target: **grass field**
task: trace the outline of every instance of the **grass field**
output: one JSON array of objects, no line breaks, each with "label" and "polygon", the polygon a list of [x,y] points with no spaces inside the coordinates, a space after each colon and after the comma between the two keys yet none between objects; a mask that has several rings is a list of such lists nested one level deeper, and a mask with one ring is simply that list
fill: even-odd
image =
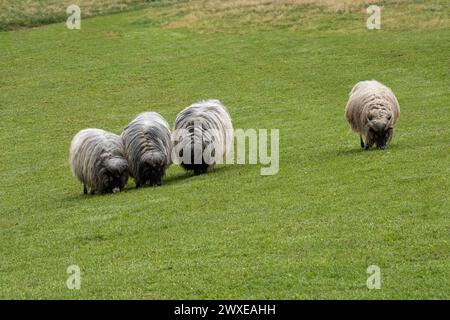
[{"label": "grass field", "polygon": [[[1,185],[0,190],[0,298],[121,298],[144,299],[244,298],[267,299],[385,299],[450,298],[450,210],[449,191],[450,169],[450,34],[447,1],[382,1],[382,30],[366,29],[366,3],[336,6],[330,1],[279,1],[241,1],[220,7],[217,0],[167,3],[142,3],[125,12],[82,19],[82,30],[68,30],[63,22],[26,29],[33,14],[11,18],[0,34]],[[208,175],[192,176],[173,164],[160,188],[135,189],[131,179],[124,193],[101,196],[83,196],[81,186],[71,175],[67,159],[70,140],[79,129],[97,127],[118,133],[139,111],[150,110],[160,112],[171,124],[181,109],[203,98],[218,98],[229,107],[235,128],[280,129],[280,172],[273,176],[260,176],[260,165],[222,165]],[[375,78],[394,89],[403,111],[392,143],[387,150],[360,151],[358,136],[351,132],[343,114],[349,91],[357,81]],[[382,289],[370,291],[366,285],[368,265],[379,265],[382,276]],[[66,284],[68,265],[81,267],[81,290],[68,290]],[[43,9],[36,14],[51,17],[56,12]],[[2,0],[4,6],[14,2]]]}]

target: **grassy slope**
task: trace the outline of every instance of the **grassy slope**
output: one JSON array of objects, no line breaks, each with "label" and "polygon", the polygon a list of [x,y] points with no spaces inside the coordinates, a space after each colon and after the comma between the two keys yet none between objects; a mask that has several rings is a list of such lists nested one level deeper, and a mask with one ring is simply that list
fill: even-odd
[{"label": "grassy slope", "polygon": [[182,0],[62,0],[4,0],[0,0],[0,30],[11,30],[26,27],[33,27],[67,20],[66,8],[70,5],[79,5],[81,12],[81,17],[83,18],[114,13],[122,11],[128,11],[146,7],[160,7],[173,4]]},{"label": "grassy slope", "polygon": [[[446,28],[396,28],[370,32],[364,28],[365,15],[318,13],[317,29],[291,31],[281,28],[246,33],[243,25],[233,32],[204,34],[188,28],[163,29],[151,24],[153,13],[145,10],[85,20],[81,31],[68,31],[63,24],[0,34],[0,109],[2,117],[0,140],[3,150],[0,160],[1,179],[0,250],[0,298],[35,298],[449,298],[449,137],[449,32]],[[261,178],[258,166],[221,166],[214,173],[193,178],[173,165],[162,187],[135,190],[131,181],[127,192],[105,196],[83,197],[81,186],[71,177],[67,161],[68,146],[73,135],[83,127],[98,127],[118,132],[135,114],[146,109],[160,112],[171,123],[180,108],[205,97],[217,97],[229,106],[236,128],[281,128],[281,166],[279,175]],[[392,147],[385,151],[360,152],[357,136],[351,132],[342,115],[349,89],[357,80],[373,78],[383,81],[395,90],[402,107],[402,115]],[[66,267],[74,263],[82,268],[82,291],[66,290]],[[382,290],[370,291],[366,288],[366,267],[372,263],[382,267]]]}]

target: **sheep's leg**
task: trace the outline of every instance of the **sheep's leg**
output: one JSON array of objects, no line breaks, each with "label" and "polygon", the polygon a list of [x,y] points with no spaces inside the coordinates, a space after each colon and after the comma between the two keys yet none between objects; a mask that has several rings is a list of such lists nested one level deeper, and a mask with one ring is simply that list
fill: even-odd
[{"label": "sheep's leg", "polygon": [[91,189],[90,194],[93,195],[95,194],[95,190],[93,189]]},{"label": "sheep's leg", "polygon": [[85,184],[83,184],[83,193],[86,194],[88,193],[87,188]]},{"label": "sheep's leg", "polygon": [[369,150],[374,144],[375,143],[371,140],[368,141],[367,140],[364,148],[364,150]]},{"label": "sheep's leg", "polygon": [[157,179],[154,173],[151,173],[148,180],[148,184],[151,186],[154,186],[156,183],[156,179]]},{"label": "sheep's leg", "polygon": [[361,148],[365,148],[365,145],[361,135],[360,136],[360,140]]}]

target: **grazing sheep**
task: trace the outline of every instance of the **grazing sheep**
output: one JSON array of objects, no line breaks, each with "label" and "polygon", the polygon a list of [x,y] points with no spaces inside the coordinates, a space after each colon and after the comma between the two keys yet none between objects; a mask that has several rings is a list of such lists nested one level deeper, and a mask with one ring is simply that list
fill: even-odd
[{"label": "grazing sheep", "polygon": [[128,164],[125,158],[123,145],[121,139],[118,135],[99,129],[84,129],[77,133],[71,142],[70,151],[70,162],[72,173],[79,181],[83,183],[84,194],[91,193],[114,193],[122,190],[126,184],[128,179]]},{"label": "grazing sheep", "polygon": [[381,149],[385,148],[392,138],[395,124],[399,117],[400,113],[400,106],[394,94],[391,89],[376,81],[362,81],[356,84],[351,91],[349,99],[345,109],[345,115],[353,130],[360,134],[360,139],[361,147],[367,150],[375,144]]},{"label": "grazing sheep", "polygon": [[173,156],[174,160],[187,170],[193,170],[195,174],[205,173],[208,169],[213,167],[218,162],[222,161],[224,156],[230,151],[233,140],[233,128],[230,116],[226,107],[217,100],[206,100],[191,105],[180,112],[176,118],[174,126],[173,143],[174,143]]},{"label": "grazing sheep", "polygon": [[171,162],[171,134],[169,124],[157,112],[145,112],[138,115],[124,130],[122,134],[126,155],[129,163],[131,177],[134,177],[137,188],[148,183],[150,185],[161,185],[161,180]]}]

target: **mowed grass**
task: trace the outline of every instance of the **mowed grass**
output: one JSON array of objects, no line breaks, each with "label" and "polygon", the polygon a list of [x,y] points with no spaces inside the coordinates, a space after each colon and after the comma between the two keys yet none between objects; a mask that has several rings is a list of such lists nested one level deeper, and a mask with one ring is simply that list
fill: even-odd
[{"label": "mowed grass", "polygon": [[[297,8],[304,24],[310,12],[315,22],[306,29],[246,23],[245,13],[222,33],[220,28],[208,29],[204,23],[165,26],[157,22],[164,13],[154,8],[82,20],[82,30],[68,30],[63,23],[32,29],[0,33],[1,186],[0,191],[0,298],[123,298],[140,299],[249,298],[264,299],[385,299],[450,298],[449,230],[450,64],[449,29],[433,22],[417,28],[410,24],[382,24],[382,29],[370,31],[365,28],[366,11],[342,12],[319,10],[307,6]],[[82,187],[70,174],[67,149],[74,134],[85,127],[98,127],[118,133],[140,111],[157,111],[172,123],[180,109],[204,98],[218,98],[229,107],[235,128],[280,129],[280,172],[275,176],[260,176],[260,165],[222,165],[209,174],[194,177],[172,164],[161,187],[136,189],[131,179],[125,192],[113,195],[83,196]],[[358,136],[351,132],[343,114],[349,91],[357,81],[374,78],[390,86],[398,97],[402,112],[392,144],[387,150],[360,151]],[[367,290],[367,266],[376,264],[381,268],[382,289]],[[81,269],[81,290],[67,290],[67,266],[78,265]],[[442,14],[443,6],[437,5],[415,18]],[[214,25],[226,25],[227,17],[222,17]],[[387,3],[382,11],[392,15]]]}]

